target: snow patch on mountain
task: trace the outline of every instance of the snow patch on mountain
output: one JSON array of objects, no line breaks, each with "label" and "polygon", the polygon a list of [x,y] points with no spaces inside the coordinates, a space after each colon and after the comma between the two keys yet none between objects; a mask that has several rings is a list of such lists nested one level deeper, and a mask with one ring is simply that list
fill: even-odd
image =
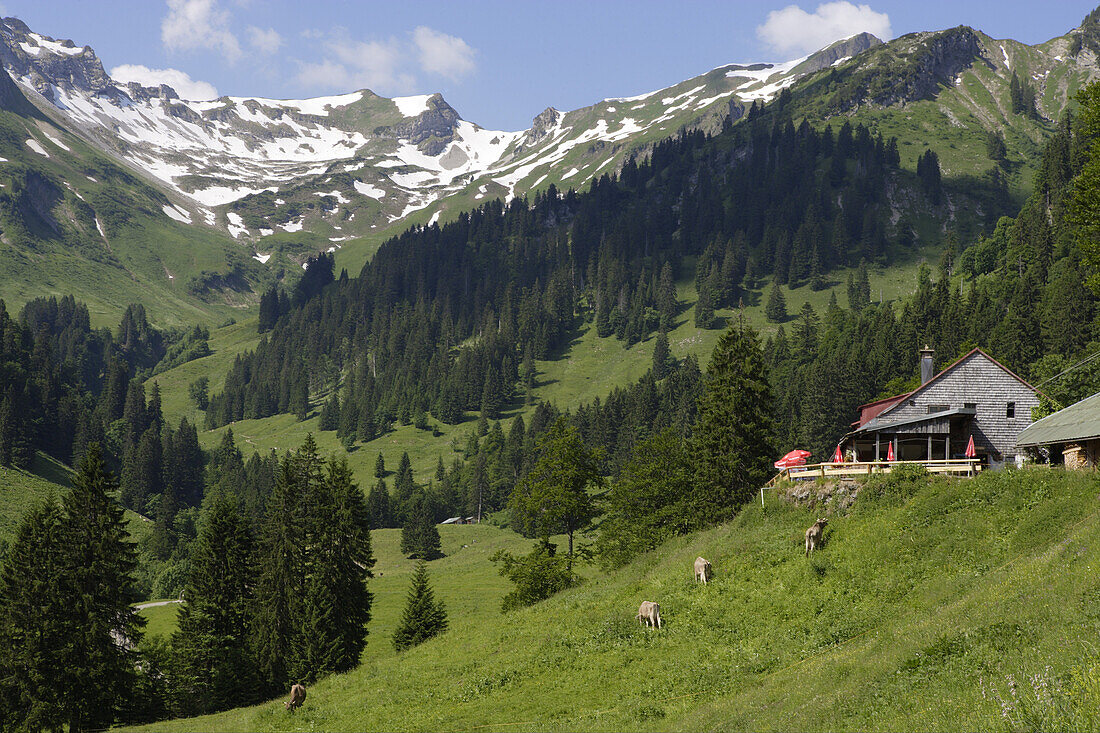
[{"label": "snow patch on mountain", "polygon": [[192,220],[190,213],[176,206],[163,205],[162,208],[163,213],[170,218],[182,223],[190,224]]},{"label": "snow patch on mountain", "polygon": [[38,141],[32,138],[28,138],[25,143],[31,150],[47,158],[51,157],[48,153]]},{"label": "snow patch on mountain", "polygon": [[432,95],[414,95],[416,96],[398,97],[392,98],[393,103],[397,106],[399,112],[406,117],[415,117],[428,110],[428,101]]},{"label": "snow patch on mountain", "polygon": [[379,200],[381,200],[386,194],[385,190],[368,183],[365,183],[359,180],[353,181],[353,186],[356,191],[364,196],[370,197]]}]

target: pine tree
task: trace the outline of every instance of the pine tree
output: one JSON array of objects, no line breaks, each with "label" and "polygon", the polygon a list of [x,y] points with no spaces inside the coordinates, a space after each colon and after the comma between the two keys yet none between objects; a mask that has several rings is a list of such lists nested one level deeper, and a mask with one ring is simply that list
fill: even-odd
[{"label": "pine tree", "polygon": [[341,412],[338,394],[334,392],[323,406],[319,417],[318,430],[325,431],[330,431],[337,430],[340,424],[340,418]]},{"label": "pine tree", "polygon": [[371,489],[367,501],[371,529],[389,528],[394,526],[394,519],[389,492],[385,480],[381,477],[377,484]]},{"label": "pine tree", "polygon": [[774,279],[765,308],[765,314],[767,319],[772,322],[779,323],[786,321],[788,317],[785,298],[780,288],[779,281]]},{"label": "pine tree", "polygon": [[189,556],[191,565],[186,593],[187,602],[179,610],[178,629],[172,638],[172,683],[177,715],[196,715],[248,704],[258,698],[259,676],[248,633],[254,600],[254,551],[252,534],[234,499],[224,496],[213,500]]},{"label": "pine tree", "polygon": [[662,266],[659,279],[657,298],[657,309],[660,315],[660,326],[666,330],[673,329],[678,306],[672,268],[667,260]]},{"label": "pine tree", "polygon": [[52,496],[24,515],[12,546],[5,559],[0,576],[0,728],[7,730],[61,730],[70,719],[65,703],[69,689],[65,673],[72,661],[69,642],[75,620],[73,609],[67,606],[68,594],[63,586],[67,573],[67,542],[62,530],[63,516],[60,506]]},{"label": "pine tree", "polygon": [[257,585],[257,612],[253,619],[254,646],[259,667],[270,691],[284,689],[289,679],[287,668],[304,590],[302,580],[305,575],[303,525],[301,502],[301,490],[292,456],[286,454],[280,463],[273,491],[269,498],[262,532]]},{"label": "pine tree", "polygon": [[703,394],[699,401],[699,416],[692,435],[690,452],[695,462],[695,475],[690,503],[693,525],[699,527],[720,522],[732,516],[751,496],[751,492],[769,478],[775,456],[773,413],[774,400],[758,338],[754,329],[735,322],[723,335],[716,346],[709,365]]},{"label": "pine tree", "polygon": [[447,617],[443,602],[435,600],[433,591],[430,587],[426,563],[421,561],[417,565],[401,621],[393,637],[394,646],[399,652],[428,640],[445,632],[447,628]]},{"label": "pine tree", "polygon": [[[136,646],[140,641],[144,621],[131,606],[141,599],[133,575],[138,560],[135,545],[130,542],[122,509],[112,497],[119,486],[106,467],[98,445],[91,445],[73,479],[73,488],[63,501],[65,515],[61,529],[67,545],[62,596],[73,622],[69,632],[69,653],[62,674],[62,698],[70,731],[106,727],[114,721],[117,711],[131,695],[135,681]],[[128,640],[128,644],[118,644],[119,637]]]},{"label": "pine tree", "polygon": [[436,526],[428,497],[424,492],[420,491],[410,499],[401,535],[401,552],[412,559],[433,560],[442,556],[440,535]]},{"label": "pine tree", "polygon": [[380,451],[375,461],[374,474],[374,478],[383,478],[386,474],[385,463],[383,455]]},{"label": "pine tree", "polygon": [[658,334],[655,342],[652,360],[652,366],[654,378],[659,380],[664,378],[669,372],[669,362],[671,358],[667,335],[663,329]]}]

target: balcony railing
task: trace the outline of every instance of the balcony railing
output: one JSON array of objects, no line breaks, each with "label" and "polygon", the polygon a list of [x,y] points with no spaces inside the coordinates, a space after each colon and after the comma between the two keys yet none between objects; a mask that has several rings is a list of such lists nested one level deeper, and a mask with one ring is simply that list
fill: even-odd
[{"label": "balcony railing", "polygon": [[981,471],[981,462],[977,459],[942,459],[937,460],[903,461],[880,461],[810,464],[783,469],[766,485],[773,486],[782,480],[793,481],[828,479],[858,478],[877,473],[889,473],[896,467],[908,465],[922,466],[930,473],[972,477]]}]

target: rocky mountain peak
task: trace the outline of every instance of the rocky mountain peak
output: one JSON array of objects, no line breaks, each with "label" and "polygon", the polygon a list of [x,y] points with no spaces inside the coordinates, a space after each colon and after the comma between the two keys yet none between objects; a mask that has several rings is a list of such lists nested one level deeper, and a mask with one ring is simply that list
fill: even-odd
[{"label": "rocky mountain peak", "polygon": [[533,118],[531,126],[518,149],[520,151],[536,144],[548,135],[553,128],[560,122],[562,115],[559,111],[552,107],[548,107],[542,112]]},{"label": "rocky mountain peak", "polygon": [[96,94],[109,93],[114,89],[114,82],[106,72],[93,50],[89,46],[78,47],[70,40],[59,40],[31,31],[26,24],[16,18],[5,18],[0,21],[0,62],[13,78],[27,80],[44,98],[54,101],[53,86]]},{"label": "rocky mountain peak", "polygon": [[441,94],[437,93],[430,96],[425,103],[425,109],[414,118],[395,125],[393,130],[398,138],[406,138],[426,155],[433,156],[439,155],[454,139],[457,125],[461,118],[457,112],[443,98]]}]

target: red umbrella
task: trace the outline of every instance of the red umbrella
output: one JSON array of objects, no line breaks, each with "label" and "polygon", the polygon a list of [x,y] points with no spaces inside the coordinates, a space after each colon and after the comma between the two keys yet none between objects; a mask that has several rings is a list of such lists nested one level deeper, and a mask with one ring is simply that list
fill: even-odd
[{"label": "red umbrella", "polygon": [[895,454],[893,441],[888,442],[888,452],[886,460],[890,462],[895,461]]},{"label": "red umbrella", "polygon": [[838,444],[834,453],[833,458],[833,462],[840,463],[844,462],[843,452],[842,454],[841,446]]},{"label": "red umbrella", "polygon": [[772,465],[780,469],[804,465],[811,452],[805,450],[797,449],[788,453]]},{"label": "red umbrella", "polygon": [[976,457],[976,451],[973,436],[971,435],[965,451],[965,456],[972,459]]}]

